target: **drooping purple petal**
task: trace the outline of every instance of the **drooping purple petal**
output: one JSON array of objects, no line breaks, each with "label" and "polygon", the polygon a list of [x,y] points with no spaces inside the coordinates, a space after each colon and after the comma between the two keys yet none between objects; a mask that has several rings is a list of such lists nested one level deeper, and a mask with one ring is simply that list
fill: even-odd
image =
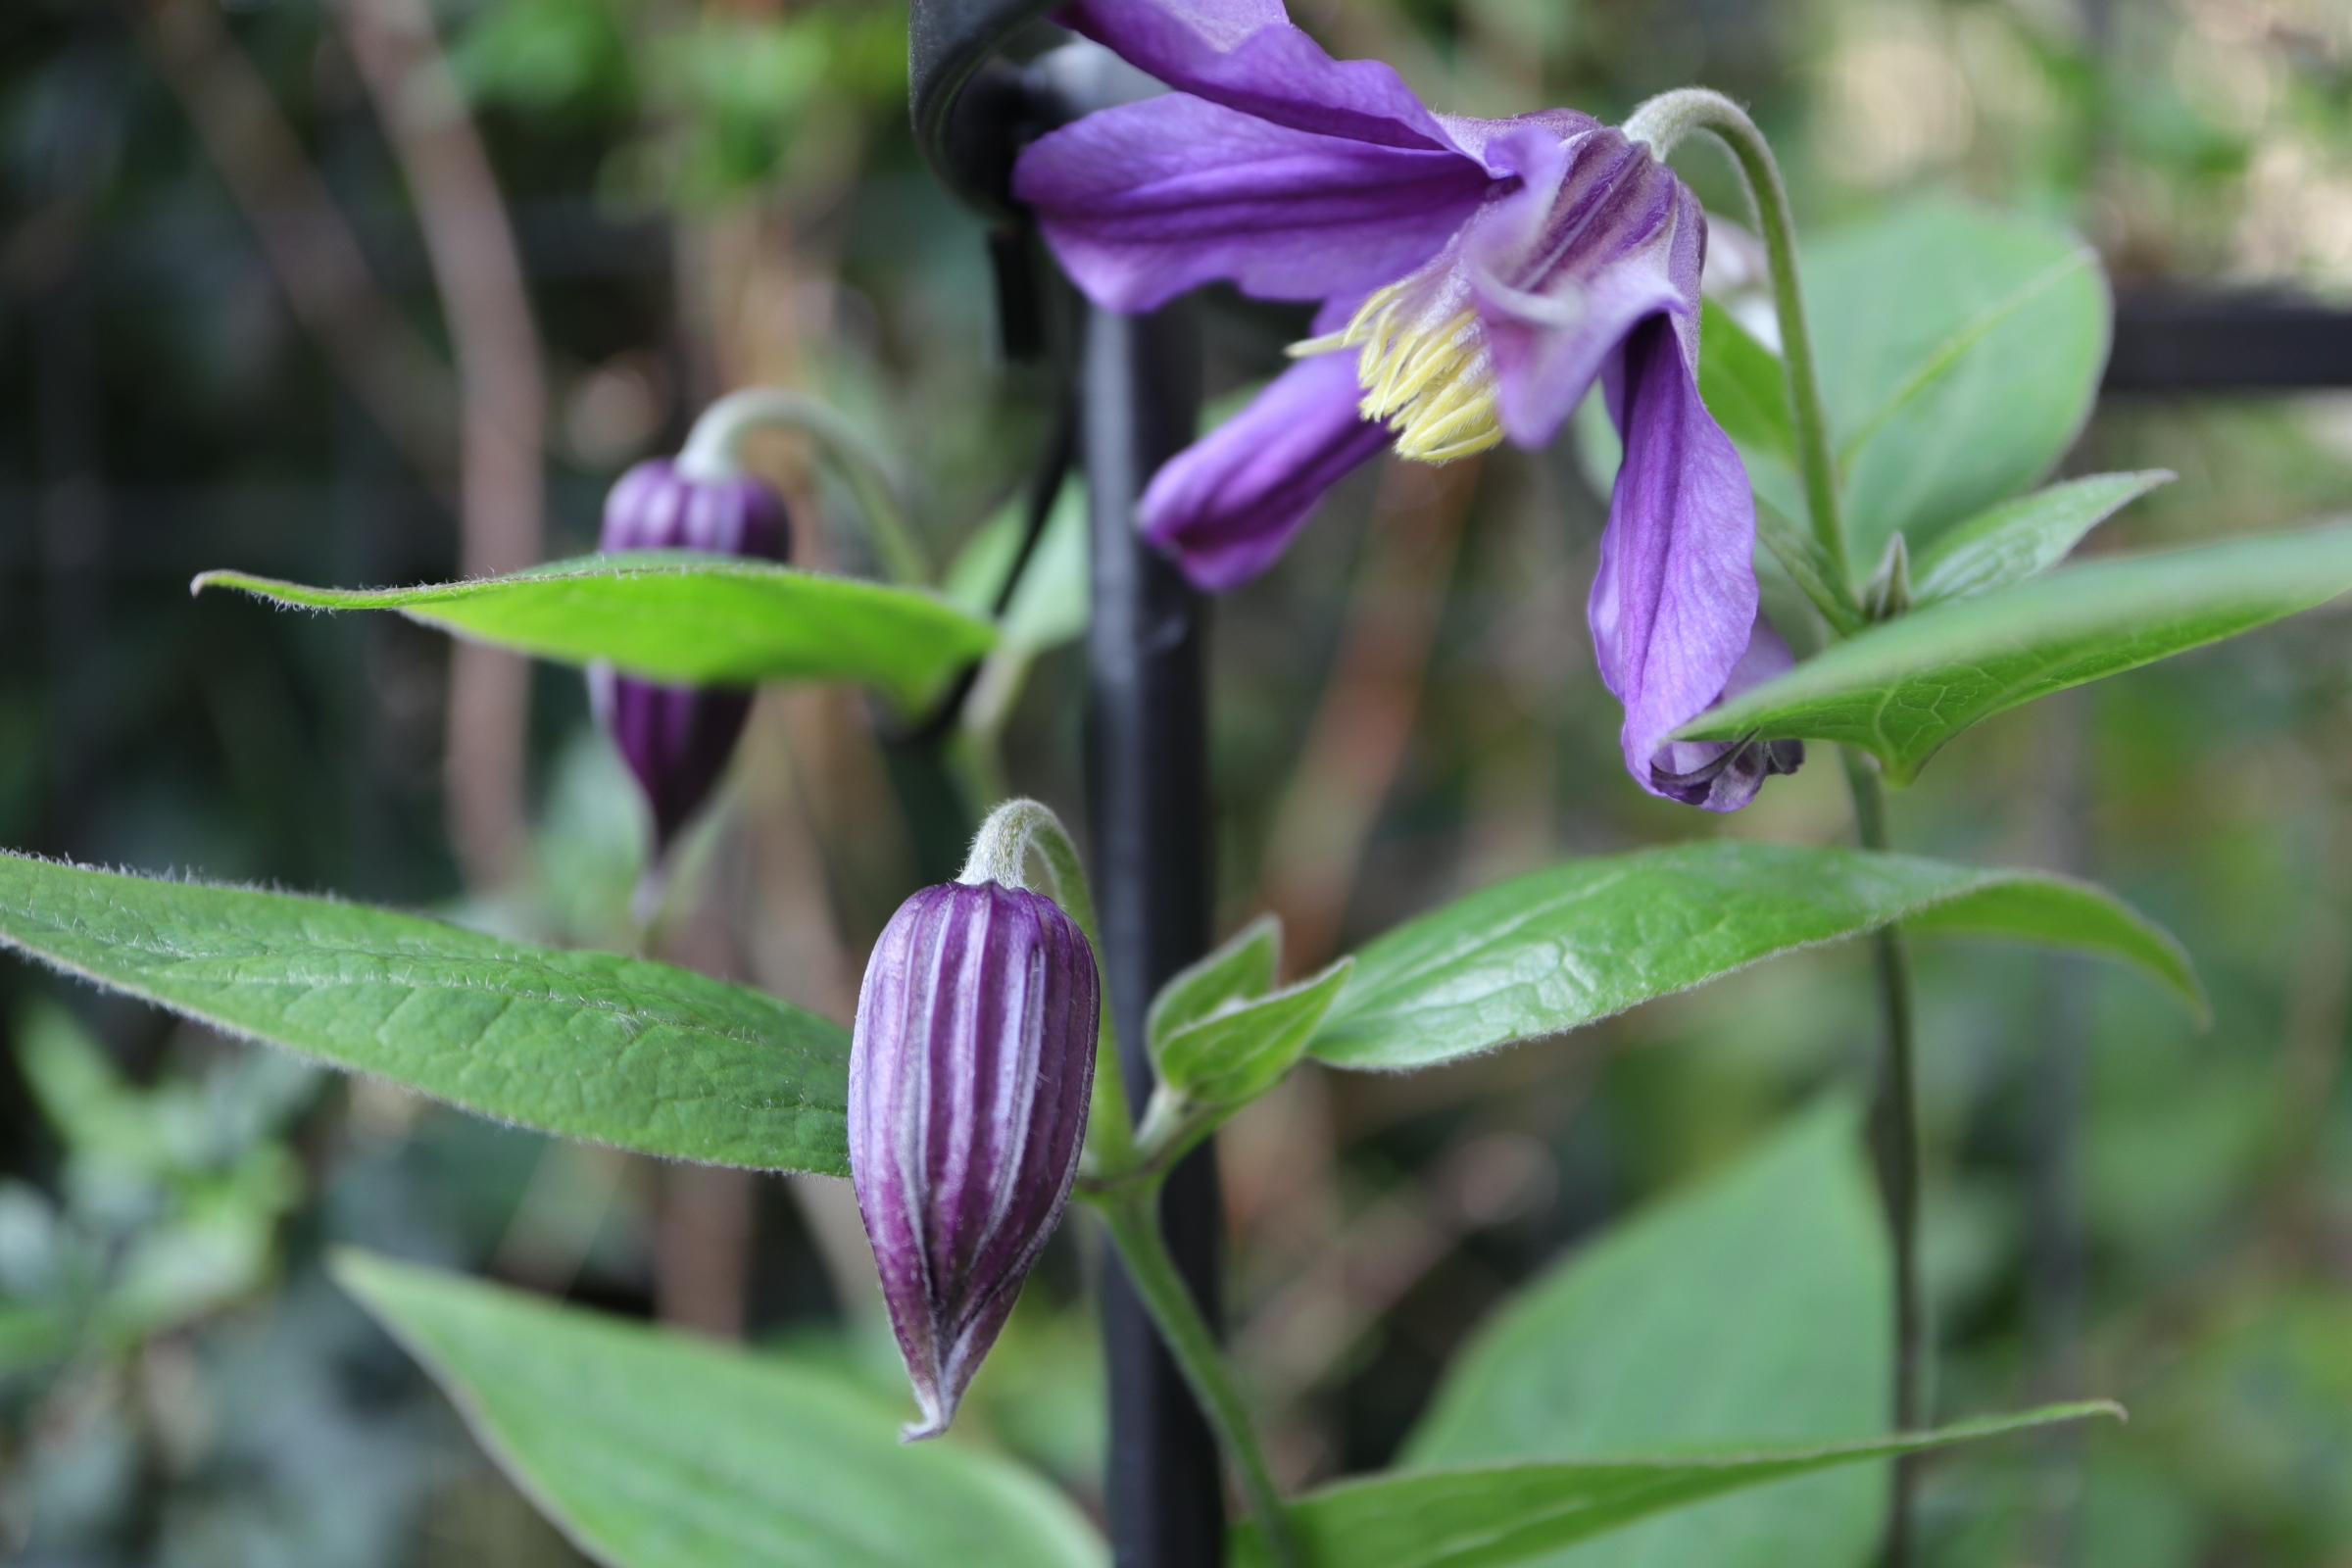
[{"label": "drooping purple petal", "polygon": [[[1668,734],[1715,703],[1749,647],[1759,602],[1753,564],[1754,516],[1748,482],[1737,453],[1700,401],[1693,369],[1668,316],[1655,314],[1635,328],[1603,384],[1626,450],[1613,492],[1589,609],[1600,675],[1626,709],[1621,738],[1627,768],[1645,790],[1667,795],[1653,774]],[[1700,804],[1726,810],[1736,804],[1709,799]]]},{"label": "drooping purple petal", "polygon": [[1211,593],[1231,590],[1260,573],[1277,558],[1330,486],[1381,451],[1391,439],[1383,424],[1360,417],[1355,353],[1342,352],[1307,357],[1272,380],[1249,406],[1159,468],[1142,499],[1138,514],[1146,536],[1176,560],[1194,583]]},{"label": "drooping purple petal", "polygon": [[1705,220],[1696,200],[1648,151],[1610,127],[1596,127],[1564,141],[1530,125],[1494,141],[1486,150],[1490,161],[1522,176],[1521,188],[1482,212],[1462,241],[1495,366],[1498,418],[1511,441],[1538,448],[1552,439],[1636,324],[1662,310],[1694,321]]},{"label": "drooping purple petal", "polygon": [[1110,309],[1141,312],[1210,279],[1232,279],[1246,294],[1306,300],[1364,293],[1409,271],[1431,257],[1476,209],[1493,180],[1478,162],[1450,150],[1399,148],[1295,129],[1182,93],[1098,112],[1041,138],[1024,152],[1015,169],[1014,191],[1034,211],[1064,268],[1091,299]]},{"label": "drooping purple petal", "polygon": [[923,889],[901,906],[876,944],[860,989],[848,1084],[849,1151],[854,1182],[892,1321],[923,1419],[902,1433],[908,1442],[943,1432],[1066,1204],[1082,1146],[1097,1036],[1099,983],[1092,951],[1077,928],[1053,902],[1020,889],[957,883]]},{"label": "drooping purple petal", "polygon": [[1453,145],[1444,125],[1386,64],[1374,61],[1338,62],[1289,21],[1279,0],[1076,0],[1056,14],[1061,24],[1112,49],[1128,62],[1176,89],[1281,125],[1386,146],[1450,149]]},{"label": "drooping purple petal", "polygon": [[[1794,739],[1755,740],[1729,743],[1669,741],[1658,749],[1648,780],[1655,792],[1690,805],[1724,812],[1737,809],[1751,802],[1766,776],[1795,772],[1804,760],[1804,743]],[[1760,612],[1751,627],[1748,647],[1733,669],[1716,703],[1726,701],[1794,666],[1793,655]]]}]

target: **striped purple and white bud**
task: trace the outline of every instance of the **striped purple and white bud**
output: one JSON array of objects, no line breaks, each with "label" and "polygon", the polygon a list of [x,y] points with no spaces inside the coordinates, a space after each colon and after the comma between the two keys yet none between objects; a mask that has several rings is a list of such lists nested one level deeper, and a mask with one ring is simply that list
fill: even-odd
[{"label": "striped purple and white bud", "polygon": [[943,1433],[1066,1205],[1080,1158],[1094,1073],[1100,995],[1095,956],[1078,926],[1052,899],[985,880],[928,887],[902,904],[876,944],[861,985],[848,1078],[849,1160],[886,1302],[923,1419],[901,1433],[907,1442]]},{"label": "striped purple and white bud", "polygon": [[[754,694],[745,688],[673,686],[622,676],[600,664],[589,671],[592,706],[641,786],[653,818],[658,858],[707,800],[722,775],[749,716]],[[613,486],[607,499],[600,538],[602,551],[693,550],[781,562],[789,556],[791,529],[786,508],[770,489],[747,474],[708,479],[688,478],[671,460],[656,459],[635,466]]]}]

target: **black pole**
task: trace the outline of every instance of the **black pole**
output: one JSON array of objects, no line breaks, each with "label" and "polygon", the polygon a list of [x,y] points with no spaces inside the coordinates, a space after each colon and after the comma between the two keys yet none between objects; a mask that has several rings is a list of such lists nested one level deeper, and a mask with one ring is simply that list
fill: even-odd
[{"label": "black pole", "polygon": [[[1207,948],[1211,919],[1203,655],[1205,602],[1136,531],[1136,502],[1153,470],[1192,439],[1200,398],[1199,353],[1188,307],[1180,304],[1142,318],[1087,309],[1081,350],[1082,442],[1092,509],[1094,607],[1090,632],[1089,808],[1102,955],[1133,1109],[1140,1115],[1152,1079],[1142,1025],[1150,999],[1161,983]],[[1223,1483],[1213,1435],[1115,1258],[1105,1257],[1102,1305],[1110,1414],[1107,1500],[1116,1568],[1217,1568],[1223,1561]],[[1221,1207],[1212,1148],[1205,1146],[1171,1173],[1161,1216],[1174,1260],[1214,1323]]]}]

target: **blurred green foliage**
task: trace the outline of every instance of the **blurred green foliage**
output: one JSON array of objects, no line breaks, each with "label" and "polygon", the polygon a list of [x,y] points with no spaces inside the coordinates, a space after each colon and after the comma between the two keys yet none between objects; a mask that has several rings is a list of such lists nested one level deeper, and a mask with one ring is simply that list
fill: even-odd
[{"label": "blurred green foliage", "polygon": [[[1985,723],[1894,803],[1902,849],[2096,876],[2183,938],[2214,995],[2216,1026],[2200,1036],[2138,981],[1995,949],[1922,954],[1940,1414],[2095,1392],[2132,1407],[2131,1427],[1939,1461],[1931,1499],[1935,1563],[2328,1567],[2352,1549],[2352,1125],[2340,1067],[2352,1003],[2352,694],[2341,616],[2321,614]],[[10,848],[450,907],[462,897],[440,828],[441,641],[391,617],[303,619],[183,590],[211,565],[351,587],[454,576],[455,523],[287,310],[246,213],[164,71],[145,9],[32,0],[0,9],[0,840]],[[573,1559],[318,1271],[322,1245],[355,1241],[638,1313],[662,1309],[667,1180],[358,1086],[316,1094],[286,1064],[67,990],[1,967],[0,1552],[33,1564],[567,1562]],[[950,559],[1016,493],[1046,427],[1042,378],[997,356],[982,236],[922,172],[905,124],[903,9],[854,0],[476,0],[437,12],[517,228],[552,399],[548,554],[586,548],[605,484],[733,381],[785,378],[832,399],[898,457],[935,558]],[[2352,18],[2330,0],[1304,0],[1295,14],[1340,54],[1387,57],[1444,110],[1494,115],[1557,102],[1615,117],[1653,90],[1700,79],[1753,103],[1817,231],[1923,190],[2000,203],[2084,234],[2121,286],[2172,279],[2352,294]],[[1822,844],[1844,832],[1840,785],[1824,758],[1726,823],[1632,792],[1580,626],[1601,506],[1566,445],[1484,464],[1456,527],[1405,480],[1371,472],[1344,487],[1281,567],[1217,612],[1215,737],[1224,924],[1309,889],[1344,947],[1461,890],[1554,859],[1716,832]],[[1452,1355],[1499,1298],[1616,1213],[1735,1159],[1825,1085],[1854,1081],[1874,1026],[1859,954],[1806,954],[1568,1038],[1404,1081],[1308,1073],[1227,1130],[1235,1343],[1291,1477],[1318,1477],[1390,1459]],[[763,705],[728,805],[701,828],[663,906],[666,938],[838,1014],[872,933],[915,876],[882,751],[853,704]],[[2107,400],[2061,471],[2171,468],[2181,477],[2100,526],[2093,553],[2278,528],[2352,508],[2352,403],[2329,397]],[[446,336],[399,173],[320,0],[215,8],[330,192],[391,308],[438,346]],[[533,726],[537,879],[468,917],[595,946],[627,941],[642,824],[568,672],[541,671]],[[1075,1249],[1062,1246],[974,1394],[975,1423],[1085,1493],[1100,1434]],[[872,1365],[874,1316],[825,1239],[822,1203],[771,1183],[753,1194],[743,1326]],[[1081,692],[1062,593],[1040,607],[1028,687],[1002,716],[1004,774],[1016,788],[1078,805]],[[1296,320],[1220,296],[1203,310],[1212,395],[1274,370]],[[771,455],[814,552],[858,565],[848,503],[788,448]],[[1404,737],[1394,774],[1302,767],[1348,711],[1377,713]],[[1287,862],[1273,845],[1284,812],[1364,825],[1336,862]],[[1740,211],[1719,159],[1682,160],[1714,211]],[[990,579],[1003,525],[971,547],[966,585]]]}]

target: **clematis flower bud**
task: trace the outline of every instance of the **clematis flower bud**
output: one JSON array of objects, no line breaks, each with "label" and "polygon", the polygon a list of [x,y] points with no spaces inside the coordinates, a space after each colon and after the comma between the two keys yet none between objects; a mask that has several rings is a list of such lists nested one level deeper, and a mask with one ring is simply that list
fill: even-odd
[{"label": "clematis flower bud", "polygon": [[1093,951],[1075,923],[1051,899],[994,882],[959,882],[925,889],[906,901],[885,928],[867,965],[858,1000],[848,1084],[848,1143],[854,1185],[873,1249],[887,1305],[923,1419],[901,1432],[906,1442],[943,1433],[1067,1202],[1082,1148],[1098,1034],[1099,982]]},{"label": "clematis flower bud", "polygon": [[[671,686],[622,676],[600,664],[589,673],[593,707],[640,784],[654,818],[657,858],[709,797],[730,759],[750,712],[753,695],[748,689]],[[681,474],[669,459],[640,463],[625,473],[608,495],[600,538],[602,551],[683,549],[781,561],[789,554],[790,520],[781,500],[749,475],[698,480]]]}]

